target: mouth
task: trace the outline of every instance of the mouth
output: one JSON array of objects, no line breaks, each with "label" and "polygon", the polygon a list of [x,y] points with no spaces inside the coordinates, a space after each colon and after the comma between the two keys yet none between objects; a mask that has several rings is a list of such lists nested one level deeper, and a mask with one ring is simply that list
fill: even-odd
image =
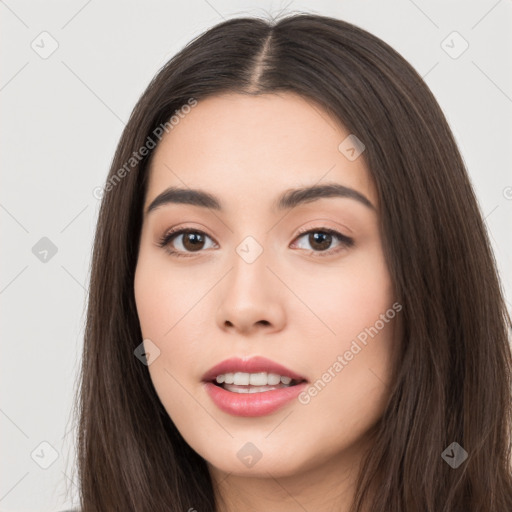
[{"label": "mouth", "polygon": [[261,393],[295,386],[307,381],[307,379],[295,372],[271,360],[261,357],[253,357],[249,359],[233,358],[224,361],[210,369],[203,377],[203,382],[208,382],[227,391],[234,393]]},{"label": "mouth", "polygon": [[273,373],[261,372],[256,373],[236,372],[232,373],[219,374],[215,379],[210,381],[215,385],[233,393],[258,393],[291,387],[306,381],[305,379],[293,379],[287,376]]}]

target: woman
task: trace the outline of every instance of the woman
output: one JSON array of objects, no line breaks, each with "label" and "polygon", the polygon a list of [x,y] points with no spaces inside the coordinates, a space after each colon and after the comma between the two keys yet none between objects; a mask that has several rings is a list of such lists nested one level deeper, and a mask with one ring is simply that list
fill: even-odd
[{"label": "woman", "polygon": [[485,227],[467,173],[443,113],[422,79],[404,59],[378,38],[352,25],[332,18],[306,14],[270,22],[251,18],[227,20],[198,37],[163,67],[139,100],[120,140],[104,190],[95,240],[81,380],[78,458],[82,510],[191,511],[279,510],[400,511],[512,511],[509,321]]}]

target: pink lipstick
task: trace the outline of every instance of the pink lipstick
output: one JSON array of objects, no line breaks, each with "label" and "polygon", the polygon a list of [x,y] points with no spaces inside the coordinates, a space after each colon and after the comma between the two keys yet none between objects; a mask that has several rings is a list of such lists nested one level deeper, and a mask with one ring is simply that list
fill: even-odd
[{"label": "pink lipstick", "polygon": [[284,406],[299,395],[307,385],[307,379],[299,374],[283,366],[268,359],[259,356],[248,359],[232,358],[224,361],[207,371],[202,379],[206,390],[211,399],[222,411],[235,416],[255,417],[269,414]]}]

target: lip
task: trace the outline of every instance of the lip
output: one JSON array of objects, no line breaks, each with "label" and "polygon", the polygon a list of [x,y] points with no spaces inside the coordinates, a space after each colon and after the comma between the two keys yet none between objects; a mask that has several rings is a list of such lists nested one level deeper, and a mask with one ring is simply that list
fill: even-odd
[{"label": "lip", "polygon": [[[291,370],[269,359],[259,356],[248,359],[244,359],[235,357],[225,360],[208,370],[202,378],[203,382],[211,382],[220,374],[241,372],[250,373],[256,373],[261,372],[274,373],[283,376],[287,376],[297,381],[307,381],[306,378]],[[254,393],[257,395],[260,393]]]},{"label": "lip", "polygon": [[233,416],[250,417],[254,417],[268,415],[287,404],[294,399],[309,385],[306,381],[293,386],[262,392],[247,394],[249,393],[242,393],[230,392],[216,385],[212,382],[203,382],[206,391],[212,400],[220,410]]},{"label": "lip", "polygon": [[[271,360],[260,356],[256,356],[249,359],[235,358],[228,359],[216,365],[206,372],[202,379],[204,388],[212,400],[220,410],[234,416],[253,417],[267,415],[282,407],[298,396],[308,385],[307,379],[299,374]],[[273,390],[254,393],[239,393],[228,391],[214,383],[215,378],[221,374],[237,372],[254,373],[263,372],[272,373],[289,377],[299,382],[292,386]]]}]

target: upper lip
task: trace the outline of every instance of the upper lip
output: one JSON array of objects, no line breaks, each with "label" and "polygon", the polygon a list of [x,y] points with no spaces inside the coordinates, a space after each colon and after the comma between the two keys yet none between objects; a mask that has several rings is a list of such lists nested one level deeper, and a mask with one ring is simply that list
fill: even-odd
[{"label": "upper lip", "polygon": [[259,356],[248,359],[244,359],[236,357],[225,360],[214,366],[204,374],[202,380],[206,382],[215,380],[217,376],[222,374],[239,372],[252,373],[264,372],[277,374],[281,376],[286,376],[300,382],[307,380],[303,376],[273,361],[263,357]]}]

